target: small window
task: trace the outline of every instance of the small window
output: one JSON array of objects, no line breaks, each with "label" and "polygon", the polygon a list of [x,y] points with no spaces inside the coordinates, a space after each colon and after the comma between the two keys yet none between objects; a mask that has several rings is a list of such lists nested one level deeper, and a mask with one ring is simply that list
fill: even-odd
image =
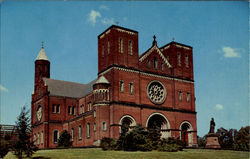
[{"label": "small window", "polygon": [[79,140],[82,139],[82,128],[80,124],[78,127],[78,136]]},{"label": "small window", "polygon": [[106,122],[103,122],[102,125],[102,130],[105,131],[106,131]]},{"label": "small window", "polygon": [[40,136],[39,131],[37,134],[37,143],[39,146],[40,142],[39,144]]},{"label": "small window", "polygon": [[129,55],[133,55],[132,46],[132,42],[133,41],[129,40],[128,49]]},{"label": "small window", "polygon": [[107,53],[110,54],[110,43],[108,39],[107,47],[108,45],[107,49]]},{"label": "small window", "polygon": [[89,105],[90,103],[90,112],[92,109],[92,103],[90,101]]},{"label": "small window", "polygon": [[90,123],[88,121],[87,126],[87,138],[91,137],[90,136]]},{"label": "small window", "polygon": [[96,117],[96,110],[94,110],[93,115],[95,119]]},{"label": "small window", "polygon": [[68,113],[70,116],[71,112],[71,106],[68,106]]},{"label": "small window", "polygon": [[187,94],[187,102],[190,102],[190,98],[191,96],[190,92],[187,92],[186,96]]},{"label": "small window", "polygon": [[96,131],[96,124],[95,121],[93,127],[94,131]]},{"label": "small window", "polygon": [[120,92],[124,92],[124,81],[122,80],[120,80]]},{"label": "small window", "polygon": [[158,69],[158,63],[157,58],[154,58],[154,69]]},{"label": "small window", "polygon": [[58,104],[57,103],[56,112],[57,113],[59,114],[60,112],[60,105]]},{"label": "small window", "polygon": [[164,63],[161,63],[161,70],[164,71]]},{"label": "small window", "polygon": [[76,114],[75,107],[76,106],[72,106],[72,115],[75,115]]},{"label": "small window", "polygon": [[180,89],[179,94],[179,101],[182,101],[183,95],[182,91]]},{"label": "small window", "polygon": [[57,143],[58,142],[59,134],[58,136],[58,132],[59,131],[55,130],[53,132],[53,143]]},{"label": "small window", "polygon": [[35,145],[36,143],[36,134],[34,132],[33,139]]},{"label": "small window", "polygon": [[41,131],[41,144],[43,144],[43,139],[44,141],[43,135],[43,131]]},{"label": "small window", "polygon": [[185,57],[185,64],[186,68],[189,68],[189,59],[187,54]]},{"label": "small window", "polygon": [[53,104],[52,107],[52,113],[56,113],[56,104]]},{"label": "small window", "polygon": [[119,52],[122,53],[123,53],[123,41],[121,37],[119,40]]},{"label": "small window", "polygon": [[102,42],[102,57],[104,57],[104,44]]},{"label": "small window", "polygon": [[148,68],[151,68],[151,62],[152,61],[148,60],[147,65]]},{"label": "small window", "polygon": [[71,128],[71,140],[74,141],[74,128]]},{"label": "small window", "polygon": [[181,54],[179,52],[177,56],[178,66],[181,66]]},{"label": "small window", "polygon": [[129,85],[129,89],[130,89],[129,93],[132,94],[133,94],[134,90],[133,82],[130,82]]}]

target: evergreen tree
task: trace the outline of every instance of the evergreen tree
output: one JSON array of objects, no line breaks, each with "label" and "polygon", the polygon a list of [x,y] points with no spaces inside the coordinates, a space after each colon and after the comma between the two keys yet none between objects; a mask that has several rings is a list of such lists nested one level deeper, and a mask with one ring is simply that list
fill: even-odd
[{"label": "evergreen tree", "polygon": [[13,145],[13,149],[14,153],[18,158],[18,159],[22,159],[24,153],[27,157],[33,156],[32,155],[37,149],[37,148],[31,140],[31,126],[30,122],[29,113],[26,109],[25,105],[23,108],[22,106],[21,112],[16,123],[17,138]]},{"label": "evergreen tree", "polygon": [[72,145],[72,141],[70,141],[71,137],[71,136],[65,129],[61,134],[58,141],[58,146],[61,147],[70,147]]}]

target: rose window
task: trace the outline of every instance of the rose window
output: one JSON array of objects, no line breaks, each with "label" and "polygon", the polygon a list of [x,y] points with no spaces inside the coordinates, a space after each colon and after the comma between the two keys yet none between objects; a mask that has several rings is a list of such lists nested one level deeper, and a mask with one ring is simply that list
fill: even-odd
[{"label": "rose window", "polygon": [[157,81],[153,81],[151,82],[150,82],[147,88],[147,94],[148,96],[151,101],[152,102],[156,104],[161,104],[165,101],[166,95],[166,91],[165,87],[159,82]]}]

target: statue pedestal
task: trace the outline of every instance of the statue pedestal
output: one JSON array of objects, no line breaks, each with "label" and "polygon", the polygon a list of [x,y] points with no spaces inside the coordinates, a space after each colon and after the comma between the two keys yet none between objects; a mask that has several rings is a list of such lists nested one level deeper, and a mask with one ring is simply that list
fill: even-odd
[{"label": "statue pedestal", "polygon": [[218,135],[214,133],[210,133],[206,135],[206,138],[207,142],[205,148],[217,149],[221,148],[219,143],[218,140]]}]

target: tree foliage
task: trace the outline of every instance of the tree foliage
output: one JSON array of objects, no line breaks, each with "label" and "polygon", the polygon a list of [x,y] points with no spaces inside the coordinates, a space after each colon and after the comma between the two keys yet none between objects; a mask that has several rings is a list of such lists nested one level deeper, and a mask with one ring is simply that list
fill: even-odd
[{"label": "tree foliage", "polygon": [[60,135],[58,142],[58,147],[70,147],[72,145],[71,136],[65,129]]},{"label": "tree foliage", "polygon": [[205,148],[206,142],[206,138],[205,137],[201,137],[197,136],[197,143],[199,148]]},{"label": "tree foliage", "polygon": [[15,155],[20,159],[22,159],[24,153],[27,157],[31,157],[33,153],[37,150],[37,148],[31,140],[31,127],[30,123],[29,112],[27,111],[25,105],[23,108],[22,106],[21,112],[17,120],[16,124],[17,138],[12,147],[13,150]]}]

